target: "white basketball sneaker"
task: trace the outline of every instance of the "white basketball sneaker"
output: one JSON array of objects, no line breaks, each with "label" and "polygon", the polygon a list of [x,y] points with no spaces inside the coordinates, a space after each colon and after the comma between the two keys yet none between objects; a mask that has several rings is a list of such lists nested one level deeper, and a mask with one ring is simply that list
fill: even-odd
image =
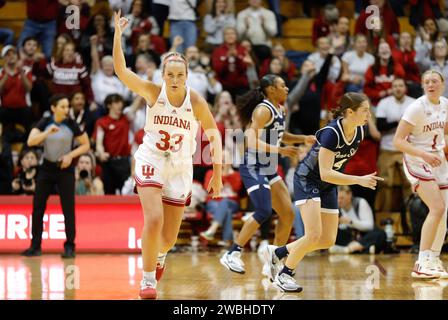
[{"label": "white basketball sneaker", "polygon": [[233,251],[233,252],[226,251],[223,255],[220,260],[220,263],[231,271],[242,274],[245,274],[244,263],[241,259],[241,252],[237,251]]},{"label": "white basketball sneaker", "polygon": [[156,299],[157,297],[157,291],[156,289],[157,281],[154,280],[154,281],[143,279],[141,282],[140,290],[139,295],[141,299]]},{"label": "white basketball sneaker", "polygon": [[272,282],[273,280],[274,282],[275,277],[280,271],[283,267],[282,263],[281,262],[275,253],[277,246],[271,245],[267,245],[263,252],[265,264],[269,266],[269,271],[268,276]]},{"label": "white basketball sneaker", "polygon": [[275,285],[280,289],[285,292],[301,292],[303,289],[296,281],[295,279],[286,273],[276,274],[273,284]]},{"label": "white basketball sneaker", "polygon": [[434,265],[432,261],[428,260],[426,260],[422,262],[416,261],[413,269],[411,275],[413,278],[424,279],[433,279],[438,278],[440,277],[440,273]]},{"label": "white basketball sneaker", "polygon": [[446,279],[448,279],[448,273],[444,267],[442,262],[439,258],[435,258],[437,259],[431,260],[432,266],[436,269],[439,274],[439,278]]}]

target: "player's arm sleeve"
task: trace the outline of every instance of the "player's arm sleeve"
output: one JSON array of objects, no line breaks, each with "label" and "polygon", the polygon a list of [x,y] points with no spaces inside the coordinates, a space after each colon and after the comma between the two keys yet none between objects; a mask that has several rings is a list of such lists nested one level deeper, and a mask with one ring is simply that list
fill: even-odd
[{"label": "player's arm sleeve", "polygon": [[419,121],[420,119],[424,118],[424,114],[422,109],[419,104],[415,103],[413,103],[407,107],[402,117],[402,119],[415,126]]},{"label": "player's arm sleeve", "polygon": [[316,133],[316,138],[318,142],[321,146],[334,152],[335,152],[337,147],[339,144],[339,136],[335,128],[329,127],[325,127]]}]

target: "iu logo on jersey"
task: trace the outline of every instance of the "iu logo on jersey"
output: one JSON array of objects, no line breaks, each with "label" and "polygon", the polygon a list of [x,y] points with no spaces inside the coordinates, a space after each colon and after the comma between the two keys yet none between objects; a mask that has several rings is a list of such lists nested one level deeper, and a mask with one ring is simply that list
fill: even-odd
[{"label": "iu logo on jersey", "polygon": [[142,168],[142,175],[146,177],[148,179],[150,179],[154,174],[154,168],[149,165],[143,165]]}]

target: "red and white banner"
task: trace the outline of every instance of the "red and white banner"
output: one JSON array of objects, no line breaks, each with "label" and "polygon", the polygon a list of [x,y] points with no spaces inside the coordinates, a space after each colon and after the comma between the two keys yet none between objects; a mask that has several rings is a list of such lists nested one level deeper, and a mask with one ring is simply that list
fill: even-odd
[{"label": "red and white banner", "polygon": [[[138,196],[77,196],[75,201],[76,235],[76,252],[140,252],[141,242],[140,236],[143,225],[143,216]],[[29,247],[31,239],[32,203],[33,196],[0,196],[0,253],[15,252],[20,252]],[[58,196],[51,196],[48,201],[44,219],[44,228],[42,244],[42,252],[62,252],[65,236],[64,218]]]}]

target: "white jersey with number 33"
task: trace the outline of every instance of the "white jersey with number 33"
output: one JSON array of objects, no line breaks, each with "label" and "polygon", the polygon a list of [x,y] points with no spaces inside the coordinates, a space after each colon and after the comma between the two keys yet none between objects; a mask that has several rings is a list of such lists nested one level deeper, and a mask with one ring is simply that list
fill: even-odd
[{"label": "white jersey with number 33", "polygon": [[187,94],[181,107],[175,107],[171,105],[167,97],[166,90],[166,84],[163,83],[160,93],[155,103],[152,107],[147,107],[145,134],[143,142],[151,151],[163,154],[170,154],[175,157],[184,158],[192,157],[196,148],[196,136],[198,128],[198,123],[194,115],[190,99],[190,88],[187,86]]},{"label": "white jersey with number 33", "polygon": [[445,145],[444,130],[448,115],[448,99],[444,97],[440,97],[440,103],[437,105],[431,103],[425,94],[411,104],[410,104],[404,113],[402,119],[413,125],[414,127],[411,133],[408,137],[409,142],[416,147],[427,152],[444,150]]}]

